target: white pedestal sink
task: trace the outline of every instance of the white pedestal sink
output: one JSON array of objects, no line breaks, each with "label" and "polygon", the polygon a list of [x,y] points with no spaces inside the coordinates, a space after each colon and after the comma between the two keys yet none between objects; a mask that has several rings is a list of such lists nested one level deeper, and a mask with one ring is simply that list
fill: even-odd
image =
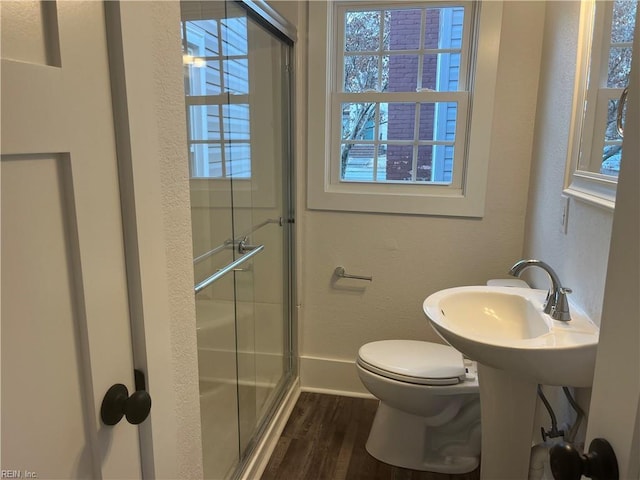
[{"label": "white pedestal sink", "polygon": [[480,387],[482,430],[482,452],[481,475],[482,479],[526,479],[528,475],[529,459],[536,401],[537,384],[582,387],[591,387],[599,332],[598,328],[576,305],[570,304],[572,320],[568,322],[557,321],[542,312],[546,291],[521,288],[489,286],[454,287],[435,293],[424,301],[423,308],[432,326],[444,340],[470,358],[477,361]]}]

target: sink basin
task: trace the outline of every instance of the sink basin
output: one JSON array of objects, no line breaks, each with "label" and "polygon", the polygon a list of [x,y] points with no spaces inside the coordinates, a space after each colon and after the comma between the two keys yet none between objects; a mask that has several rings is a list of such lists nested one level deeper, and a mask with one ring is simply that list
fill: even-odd
[{"label": "sink basin", "polygon": [[592,383],[599,333],[599,329],[580,309],[570,302],[572,320],[568,322],[556,321],[542,311],[547,291],[534,289],[491,286],[472,286],[447,289],[433,294],[424,301],[423,308],[432,326],[444,340],[470,358],[488,366],[520,375],[525,379],[547,385],[582,387],[590,387]]}]

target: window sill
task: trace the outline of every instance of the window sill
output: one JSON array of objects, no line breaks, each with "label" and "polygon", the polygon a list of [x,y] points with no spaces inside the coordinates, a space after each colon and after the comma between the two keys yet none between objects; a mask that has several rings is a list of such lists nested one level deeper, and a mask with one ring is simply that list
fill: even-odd
[{"label": "window sill", "polygon": [[615,207],[617,181],[612,177],[599,174],[581,171],[576,171],[572,176],[572,181],[565,189],[563,193],[579,201],[602,208],[612,212],[614,211]]}]

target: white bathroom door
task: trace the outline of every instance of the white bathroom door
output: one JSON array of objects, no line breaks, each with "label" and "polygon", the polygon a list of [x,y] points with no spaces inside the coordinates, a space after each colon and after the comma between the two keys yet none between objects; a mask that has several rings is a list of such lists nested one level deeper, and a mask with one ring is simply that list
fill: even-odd
[{"label": "white bathroom door", "polygon": [[4,2],[0,4],[2,23],[1,106],[1,385],[1,465],[3,476],[49,478],[141,478],[138,428],[123,420],[115,426],[105,426],[100,419],[101,400],[111,385],[121,383],[134,390],[131,335],[121,213],[103,2]]},{"label": "white bathroom door", "polygon": [[611,241],[601,327],[587,431],[587,448],[593,438],[604,438],[610,442],[617,457],[620,471],[620,479],[638,479],[640,474],[640,257],[640,144],[639,140],[640,124],[640,26],[637,20],[636,25],[626,118],[623,156],[618,186]]}]

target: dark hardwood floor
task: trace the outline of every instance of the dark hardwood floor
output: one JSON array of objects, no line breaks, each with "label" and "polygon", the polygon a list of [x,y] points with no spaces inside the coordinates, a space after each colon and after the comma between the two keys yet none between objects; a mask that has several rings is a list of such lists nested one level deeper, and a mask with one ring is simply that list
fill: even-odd
[{"label": "dark hardwood floor", "polygon": [[421,472],[395,467],[376,460],[366,452],[365,445],[377,406],[377,400],[346,397],[302,392],[297,402],[290,418],[279,440],[261,480],[443,480],[479,480],[479,469],[465,475],[455,475]]}]

